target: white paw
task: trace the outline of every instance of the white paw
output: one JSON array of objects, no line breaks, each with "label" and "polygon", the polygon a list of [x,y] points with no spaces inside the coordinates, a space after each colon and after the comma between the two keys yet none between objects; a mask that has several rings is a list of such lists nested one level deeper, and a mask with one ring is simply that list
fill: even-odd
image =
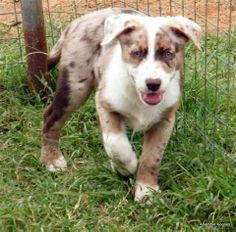
[{"label": "white paw", "polygon": [[111,167],[113,172],[117,173],[117,172],[121,174],[123,176],[130,176],[135,174],[137,167],[137,163],[138,165],[137,159],[134,159],[130,162],[125,164],[119,161],[117,161],[111,160]]},{"label": "white paw", "polygon": [[50,172],[65,171],[67,170],[67,163],[64,157],[62,156],[61,155],[58,159],[54,160],[55,161],[51,164],[46,165],[47,170],[52,171]]},{"label": "white paw", "polygon": [[145,198],[149,197],[155,192],[161,192],[158,185],[154,186],[151,186],[140,183],[137,182],[135,188],[135,201],[140,202],[140,201],[145,200]]}]

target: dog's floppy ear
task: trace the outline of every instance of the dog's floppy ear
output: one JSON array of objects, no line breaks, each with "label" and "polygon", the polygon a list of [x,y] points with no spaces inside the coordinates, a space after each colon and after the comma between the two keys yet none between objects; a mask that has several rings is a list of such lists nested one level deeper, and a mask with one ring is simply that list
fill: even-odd
[{"label": "dog's floppy ear", "polygon": [[201,40],[201,31],[202,31],[200,26],[194,22],[193,21],[181,16],[175,16],[177,17],[172,17],[171,22],[170,28],[176,35],[177,36],[181,37],[187,41],[191,40],[197,49],[201,51],[200,38]]},{"label": "dog's floppy ear", "polygon": [[101,43],[102,47],[104,45],[110,44],[115,39],[119,37],[119,35],[123,34],[124,33],[128,33],[134,30],[135,28],[135,24],[133,20],[132,20],[134,16],[133,16],[126,14],[118,14],[120,15],[116,15],[108,17],[105,21],[104,26],[104,38],[102,42]]}]

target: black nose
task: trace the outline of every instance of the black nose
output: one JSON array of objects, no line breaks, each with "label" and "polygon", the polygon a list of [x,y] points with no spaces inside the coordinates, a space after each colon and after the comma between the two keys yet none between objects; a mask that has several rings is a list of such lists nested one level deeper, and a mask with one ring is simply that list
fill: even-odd
[{"label": "black nose", "polygon": [[159,79],[154,79],[150,78],[146,80],[146,85],[148,89],[149,90],[153,91],[157,91],[160,87],[161,83],[161,80]]}]

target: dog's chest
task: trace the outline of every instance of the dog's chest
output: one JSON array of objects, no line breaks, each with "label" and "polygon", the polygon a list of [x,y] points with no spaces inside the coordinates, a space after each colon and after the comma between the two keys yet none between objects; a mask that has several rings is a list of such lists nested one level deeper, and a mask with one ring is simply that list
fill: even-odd
[{"label": "dog's chest", "polygon": [[160,107],[156,107],[152,109],[149,107],[142,106],[141,104],[137,106],[136,104],[133,104],[132,106],[132,103],[128,105],[127,104],[123,107],[122,111],[120,111],[125,120],[125,123],[130,127],[135,130],[140,131],[144,131],[157,122],[160,121],[161,118],[164,111],[164,108]]}]

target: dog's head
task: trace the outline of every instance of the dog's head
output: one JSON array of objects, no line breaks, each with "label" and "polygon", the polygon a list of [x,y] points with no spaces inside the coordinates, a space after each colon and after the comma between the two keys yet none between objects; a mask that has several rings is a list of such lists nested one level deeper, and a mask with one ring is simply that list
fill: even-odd
[{"label": "dog's head", "polygon": [[190,20],[181,16],[173,17],[151,17],[123,14],[108,17],[104,26],[104,38],[101,44],[103,46],[110,45],[119,42],[122,50],[122,59],[126,66],[130,77],[134,80],[135,87],[141,100],[144,104],[153,105],[160,103],[171,82],[174,78],[177,71],[179,71],[183,63],[183,52],[184,46],[188,41],[192,41],[195,46],[200,50],[200,39],[201,29],[197,24]]}]

